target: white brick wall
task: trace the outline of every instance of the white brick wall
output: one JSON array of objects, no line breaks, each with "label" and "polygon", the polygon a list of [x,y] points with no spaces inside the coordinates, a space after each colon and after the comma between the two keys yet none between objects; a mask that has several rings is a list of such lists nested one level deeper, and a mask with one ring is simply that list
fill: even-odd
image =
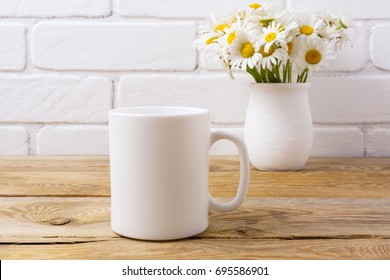
[{"label": "white brick wall", "polygon": [[20,24],[0,24],[0,70],[8,70],[13,71],[22,70],[25,66],[26,62],[25,27]]},{"label": "white brick wall", "polygon": [[[202,22],[209,13],[221,14],[233,8],[241,8],[247,3],[257,2],[252,0],[189,0],[185,1],[175,0],[162,1],[154,0],[31,0],[27,1],[11,0],[0,0],[0,154],[108,154],[107,123],[107,111],[114,107],[134,105],[174,105],[207,107],[211,112],[212,127],[228,128],[242,135],[248,94],[248,85],[252,78],[244,73],[238,73],[235,81],[230,80],[220,65],[206,63],[202,54],[197,52],[191,45],[195,35],[195,24]],[[390,156],[390,0],[367,1],[359,0],[272,0],[293,9],[310,11],[327,9],[349,13],[357,19],[357,40],[354,48],[343,50],[329,68],[314,75],[310,92],[310,101],[314,123],[313,156]],[[212,147],[212,154],[233,154],[237,151],[231,143],[224,141]]]},{"label": "white brick wall", "polygon": [[358,19],[390,19],[390,1],[386,0],[365,1],[363,0],[312,0],[308,1],[302,0],[287,0],[287,7],[297,10],[307,11],[320,10],[324,10],[336,12],[341,11],[345,12]]},{"label": "white brick wall", "polygon": [[22,1],[20,0],[0,0],[0,16],[7,17],[57,17],[80,16],[106,16],[111,14],[111,0],[34,0]]},{"label": "white brick wall", "polygon": [[381,69],[386,70],[390,70],[390,57],[389,53],[390,45],[390,24],[378,24],[372,28],[372,32],[373,36],[372,35],[371,45],[372,61],[375,66]]},{"label": "white brick wall", "polygon": [[54,122],[75,123],[100,123],[107,122],[107,112],[111,107],[112,84],[109,80],[100,78],[83,78],[62,76],[62,77],[28,75],[27,77],[18,77],[0,76],[0,122],[7,122],[36,123],[50,123]]},{"label": "white brick wall", "polygon": [[38,134],[38,140],[37,153],[45,155],[59,155],[63,154],[68,155],[82,154],[91,155],[95,155],[108,154],[108,130],[106,126],[93,126],[89,125],[87,126],[48,126],[41,129]]},{"label": "white brick wall", "polygon": [[[245,5],[255,2],[257,2],[252,0],[212,0],[208,1],[190,0],[170,0],[162,2],[159,0],[117,0],[117,10],[119,15],[127,17],[147,17],[170,18],[189,18],[193,17],[198,18],[203,18],[211,13],[216,14],[224,14],[234,9],[245,7]],[[285,0],[274,0],[271,2],[284,6]]]},{"label": "white brick wall", "polygon": [[194,24],[190,23],[89,23],[77,23],[63,22],[59,23],[43,22],[34,27],[32,41],[32,61],[34,65],[40,68],[63,70],[109,70],[113,71],[128,70],[193,70],[196,65],[196,51],[191,48],[194,37]]},{"label": "white brick wall", "polygon": [[367,156],[378,157],[390,157],[390,129],[388,128],[374,128],[369,131],[367,135]]},{"label": "white brick wall", "polygon": [[314,137],[313,148],[312,152],[313,156],[332,156],[336,155],[342,157],[360,157],[364,155],[363,133],[359,128],[349,127],[324,127],[320,126],[314,128]]},{"label": "white brick wall", "polygon": [[0,126],[0,155],[23,155],[28,154],[29,147],[28,138],[29,138],[27,132],[23,127],[15,126],[11,127],[5,126]]}]

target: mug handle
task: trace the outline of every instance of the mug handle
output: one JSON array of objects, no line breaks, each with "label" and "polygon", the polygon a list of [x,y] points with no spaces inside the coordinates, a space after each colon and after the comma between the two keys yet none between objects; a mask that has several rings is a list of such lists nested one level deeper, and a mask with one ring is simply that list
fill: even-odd
[{"label": "mug handle", "polygon": [[234,199],[227,203],[223,203],[217,202],[209,193],[209,204],[210,208],[220,212],[228,212],[233,210],[239,207],[244,201],[246,197],[247,192],[249,183],[250,171],[250,166],[248,153],[247,148],[244,142],[236,135],[232,133],[226,131],[220,130],[215,130],[211,132],[210,148],[218,141],[224,139],[232,141],[236,146],[238,150],[240,157],[240,179],[238,188],[237,193]]}]

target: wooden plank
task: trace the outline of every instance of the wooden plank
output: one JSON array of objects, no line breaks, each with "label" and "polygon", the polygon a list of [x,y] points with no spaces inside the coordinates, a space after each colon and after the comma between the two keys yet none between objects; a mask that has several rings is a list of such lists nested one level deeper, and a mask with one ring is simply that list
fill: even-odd
[{"label": "wooden plank", "polygon": [[89,172],[69,171],[65,172],[57,171],[46,172],[42,171],[29,171],[27,172],[15,171],[13,172],[0,172],[0,196],[81,196],[110,196],[110,180],[108,172]]},{"label": "wooden plank", "polygon": [[[269,172],[251,171],[251,175],[248,197],[311,197],[370,198],[390,197],[390,172],[384,171],[356,172],[345,171],[309,172],[304,171],[300,172]],[[214,196],[229,197],[234,196],[236,191],[236,187],[239,181],[239,172],[213,172],[209,174],[210,182],[210,191]]]},{"label": "wooden plank", "polygon": [[[326,197],[371,198],[390,197],[390,171],[352,172],[348,171],[286,172],[268,172],[252,171],[248,196],[253,197]],[[0,197],[23,196],[76,196],[80,197],[91,196],[110,196],[110,180],[108,171],[93,172],[85,171],[81,172],[75,171],[62,172],[58,171],[47,172],[39,171],[35,172],[31,171],[27,172],[15,171],[13,172],[0,172]],[[209,174],[210,191],[214,196],[223,197],[231,197],[235,195],[237,185],[239,181],[239,171],[228,172],[220,171],[214,171]]]},{"label": "wooden plank", "polygon": [[[323,157],[325,158],[310,158],[305,166],[304,165],[303,171],[348,171],[352,172],[373,171],[390,171],[390,157],[384,158],[330,158]],[[238,157],[234,156],[211,156],[209,162],[211,171],[239,171],[239,161]],[[254,171],[256,170],[252,165],[250,170]]]},{"label": "wooden plank", "polygon": [[[304,171],[296,172],[263,172],[252,169],[250,186],[248,196],[253,197],[263,196],[278,197],[340,197],[363,198],[390,197],[390,159],[383,158],[331,159],[319,158],[310,160]],[[48,157],[35,156],[31,157],[4,157],[0,159],[0,196],[110,196],[108,158],[104,156],[76,156]],[[211,157],[210,185],[211,191],[215,196],[233,196],[238,182],[238,174],[239,163],[237,157]]]},{"label": "wooden plank", "polygon": [[[50,172],[54,171],[67,172],[84,172],[82,171],[95,172],[100,171],[109,172],[109,165],[108,156],[0,156],[0,172],[7,172],[18,171],[22,172],[27,171],[37,171]],[[354,171],[358,172],[365,171],[390,171],[390,157],[386,158],[310,158],[303,170],[308,171]],[[210,165],[210,171],[239,171],[239,160],[237,156],[211,156],[209,161]]]},{"label": "wooden plank", "polygon": [[310,158],[308,162],[304,168],[304,170],[309,171],[353,171],[357,172],[370,171],[390,171],[390,157],[384,158],[331,158]]},{"label": "wooden plank", "polygon": [[361,239],[347,240],[341,239],[323,240],[258,240],[248,239],[244,240],[236,239],[227,240],[221,239],[214,240],[202,239],[194,240],[190,239],[172,242],[146,242],[127,239],[116,239],[104,241],[91,241],[69,244],[22,244],[0,245],[0,259],[108,259],[198,259],[202,260],[213,259],[339,259],[386,259],[390,259],[390,239]]},{"label": "wooden plank", "polygon": [[[260,239],[265,240],[278,238],[282,240],[307,239],[319,239],[390,238],[390,199],[325,199],[293,198],[249,198],[241,208],[229,213],[220,213],[211,211],[209,229],[195,238],[202,239]],[[120,237],[112,232],[110,226],[110,199],[105,197],[97,198],[65,198],[21,197],[19,198],[0,198],[0,243],[35,243],[80,242],[115,239]]]},{"label": "wooden plank", "polygon": [[0,156],[0,172],[55,172],[109,172],[109,163],[108,156],[33,156]]}]

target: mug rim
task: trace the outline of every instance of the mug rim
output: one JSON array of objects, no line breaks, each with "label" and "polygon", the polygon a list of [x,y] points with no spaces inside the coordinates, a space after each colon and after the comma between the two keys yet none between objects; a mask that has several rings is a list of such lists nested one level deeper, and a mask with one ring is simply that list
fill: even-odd
[{"label": "mug rim", "polygon": [[159,117],[157,118],[166,117],[173,117],[194,116],[208,114],[209,112],[207,109],[198,107],[174,106],[130,106],[126,107],[122,107],[109,110],[109,115],[116,115],[132,117]]}]

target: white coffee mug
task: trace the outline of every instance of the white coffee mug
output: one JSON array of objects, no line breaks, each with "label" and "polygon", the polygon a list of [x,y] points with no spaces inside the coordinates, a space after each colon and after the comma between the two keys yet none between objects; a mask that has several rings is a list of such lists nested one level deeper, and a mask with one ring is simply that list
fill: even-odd
[{"label": "white coffee mug", "polygon": [[[175,107],[129,107],[114,109],[109,112],[109,136],[110,158],[111,192],[111,225],[114,232],[127,237],[146,240],[168,240],[184,238],[198,234],[206,230],[208,226],[208,213],[209,209],[225,212],[233,210],[240,206],[246,197],[249,179],[249,161],[246,147],[243,141],[233,134],[222,130],[210,131],[209,124],[209,111],[201,108]],[[240,180],[237,195],[231,202],[225,203],[218,202],[209,195],[208,186],[208,160],[209,150],[214,143],[222,139],[227,139],[236,144],[240,155]]]}]

